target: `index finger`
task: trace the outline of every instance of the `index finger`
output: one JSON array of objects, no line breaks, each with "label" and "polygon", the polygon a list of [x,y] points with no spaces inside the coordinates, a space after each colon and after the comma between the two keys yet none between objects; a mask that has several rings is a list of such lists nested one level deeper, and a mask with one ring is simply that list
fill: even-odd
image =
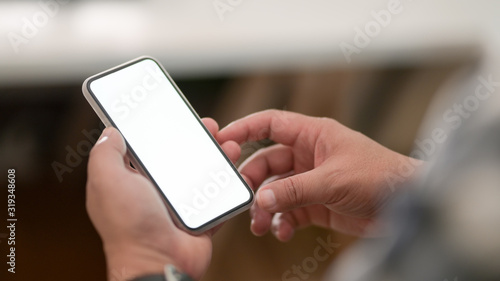
[{"label": "index finger", "polygon": [[310,133],[314,123],[312,122],[315,118],[296,113],[278,110],[266,110],[261,112],[255,113],[231,123],[220,131],[217,135],[218,141],[222,143],[227,141],[232,140],[240,144],[247,141],[255,141],[268,138],[278,143],[291,146],[295,143],[298,138],[303,134],[308,137],[315,137]]}]

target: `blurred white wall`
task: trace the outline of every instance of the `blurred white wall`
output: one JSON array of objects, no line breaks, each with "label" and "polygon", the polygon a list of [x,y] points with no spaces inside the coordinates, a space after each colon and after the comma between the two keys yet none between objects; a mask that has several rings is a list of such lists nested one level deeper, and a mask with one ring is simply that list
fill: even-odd
[{"label": "blurred white wall", "polygon": [[[89,75],[140,55],[152,55],[161,60],[169,71],[177,76],[207,76],[223,74],[239,74],[260,69],[283,70],[310,67],[372,67],[395,64],[433,64],[475,55],[495,36],[500,1],[406,0],[341,1],[337,0],[278,0],[274,1],[254,0],[208,0],[80,1],[45,0],[40,1],[0,1],[0,85],[39,83],[77,83]],[[391,19],[379,23],[379,32],[375,26],[371,26],[374,34],[365,46],[360,47],[355,44],[356,28],[364,30],[375,20],[373,12],[387,11],[391,5],[398,8],[398,14],[391,14]],[[344,42],[358,48],[358,53],[352,53],[349,64],[341,47]]]}]

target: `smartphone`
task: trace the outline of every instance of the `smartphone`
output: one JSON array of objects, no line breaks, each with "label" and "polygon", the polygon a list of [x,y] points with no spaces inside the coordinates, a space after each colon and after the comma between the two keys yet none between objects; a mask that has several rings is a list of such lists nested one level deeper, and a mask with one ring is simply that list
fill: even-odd
[{"label": "smartphone", "polygon": [[85,97],[105,125],[117,128],[123,136],[127,145],[128,155],[134,167],[152,182],[162,196],[174,220],[179,227],[193,234],[199,234],[244,211],[250,207],[254,198],[254,194],[233,165],[169,75],[158,61],[151,57],[141,57],[85,79],[82,89]]}]

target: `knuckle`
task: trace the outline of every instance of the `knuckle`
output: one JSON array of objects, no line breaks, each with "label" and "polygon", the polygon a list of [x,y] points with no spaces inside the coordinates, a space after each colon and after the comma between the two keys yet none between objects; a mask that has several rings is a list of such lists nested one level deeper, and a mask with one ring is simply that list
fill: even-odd
[{"label": "knuckle", "polygon": [[263,111],[265,114],[269,114],[274,115],[278,113],[280,111],[276,109],[267,109]]},{"label": "knuckle", "polygon": [[292,206],[302,206],[304,198],[302,190],[300,187],[300,180],[296,177],[289,177],[284,179],[284,188],[285,194],[287,201]]},{"label": "knuckle", "polygon": [[334,119],[326,117],[315,117],[318,119],[316,119],[321,126],[329,127],[333,127],[333,128],[339,124],[338,121],[337,121]]}]

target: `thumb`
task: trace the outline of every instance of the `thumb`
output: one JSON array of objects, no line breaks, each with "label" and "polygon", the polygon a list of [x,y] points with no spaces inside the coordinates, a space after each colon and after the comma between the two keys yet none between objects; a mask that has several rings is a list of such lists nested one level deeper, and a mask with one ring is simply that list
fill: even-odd
[{"label": "thumb", "polygon": [[126,171],[126,168],[124,158],[127,149],[124,141],[120,133],[117,129],[111,127],[104,130],[100,138],[90,152],[88,163],[88,178],[91,180],[97,178],[108,178],[110,172],[121,172]]},{"label": "thumb", "polygon": [[324,183],[324,176],[319,171],[319,169],[315,169],[307,172],[295,175],[274,181],[259,189],[256,198],[258,206],[262,209],[271,213],[284,212],[307,205],[316,204],[321,204],[326,203],[329,199],[327,186]]}]

